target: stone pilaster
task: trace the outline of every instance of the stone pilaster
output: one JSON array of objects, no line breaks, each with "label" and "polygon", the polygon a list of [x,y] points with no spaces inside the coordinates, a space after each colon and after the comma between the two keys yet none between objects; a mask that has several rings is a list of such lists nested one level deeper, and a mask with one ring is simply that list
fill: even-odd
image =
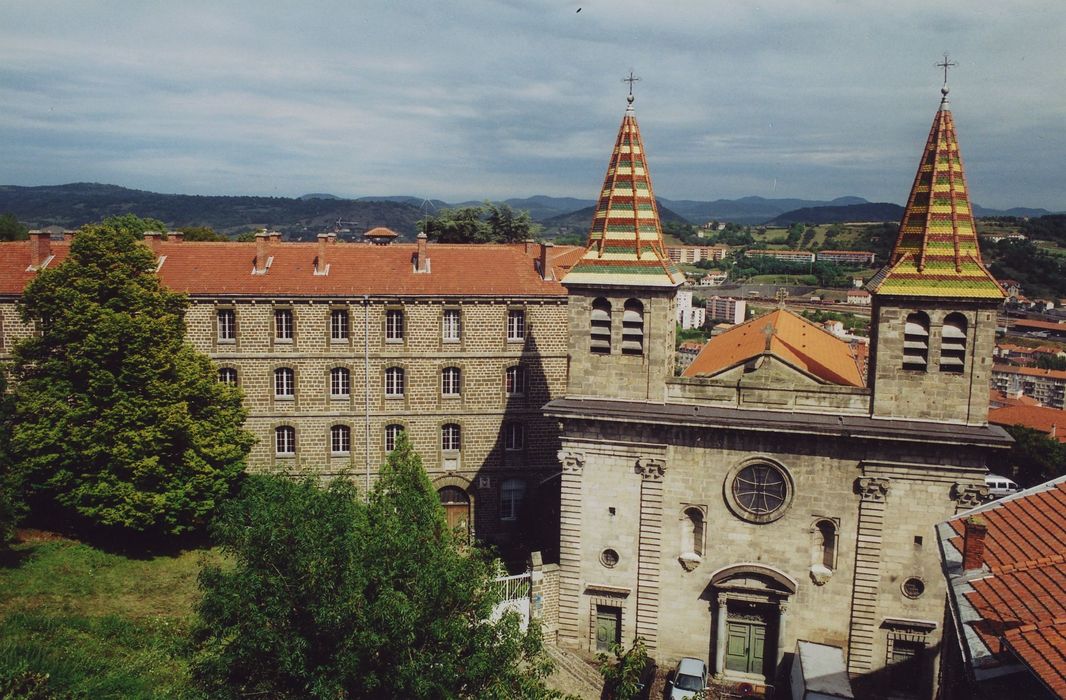
[{"label": "stone pilaster", "polygon": [[636,612],[636,635],[644,639],[650,652],[657,648],[662,540],[663,498],[663,479],[665,472],[665,463],[659,459],[639,459],[635,470],[641,477],[637,591]]},{"label": "stone pilaster", "polygon": [[586,457],[581,453],[561,449],[558,456],[562,469],[561,482],[558,629],[559,641],[575,647],[579,642],[579,610],[581,590],[581,540],[582,472]]},{"label": "stone pilaster", "polygon": [[889,482],[888,478],[861,477],[855,482],[861,498],[859,509],[857,541],[848,648],[848,672],[853,675],[868,672],[874,668],[873,650],[877,624],[878,595],[880,586],[880,565],[884,519]]}]

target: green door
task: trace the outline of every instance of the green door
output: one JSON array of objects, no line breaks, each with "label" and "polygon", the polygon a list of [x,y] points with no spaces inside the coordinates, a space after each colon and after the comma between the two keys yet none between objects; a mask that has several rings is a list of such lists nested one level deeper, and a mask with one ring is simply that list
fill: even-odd
[{"label": "green door", "polygon": [[765,634],[766,630],[764,625],[746,622],[737,622],[729,621],[727,625],[726,669],[741,672],[753,674],[763,674],[764,668]]},{"label": "green door", "polygon": [[611,645],[618,642],[620,638],[619,633],[621,610],[615,607],[596,606],[596,645],[597,651],[609,651]]}]

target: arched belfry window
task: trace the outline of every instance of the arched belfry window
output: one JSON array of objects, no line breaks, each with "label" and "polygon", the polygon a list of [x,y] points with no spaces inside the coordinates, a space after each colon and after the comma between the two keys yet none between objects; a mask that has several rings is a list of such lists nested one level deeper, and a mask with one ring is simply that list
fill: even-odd
[{"label": "arched belfry window", "polygon": [[967,336],[967,320],[961,313],[951,313],[945,319],[942,327],[941,336],[940,371],[947,372],[959,373],[964,372]]},{"label": "arched belfry window", "polygon": [[592,303],[590,319],[590,351],[594,353],[609,354],[611,350],[611,303],[603,298],[597,298]]},{"label": "arched belfry window", "polygon": [[909,370],[928,371],[929,326],[929,318],[924,312],[913,312],[906,317],[904,333],[903,368]]},{"label": "arched belfry window", "polygon": [[643,354],[644,344],[644,308],[642,303],[635,299],[630,299],[625,302],[623,320],[622,353],[627,354]]}]

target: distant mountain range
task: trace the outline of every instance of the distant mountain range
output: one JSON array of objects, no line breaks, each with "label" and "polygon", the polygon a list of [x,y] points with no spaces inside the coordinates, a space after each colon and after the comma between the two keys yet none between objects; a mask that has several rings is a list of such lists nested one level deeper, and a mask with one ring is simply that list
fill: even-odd
[{"label": "distant mountain range", "polygon": [[[64,185],[31,187],[0,186],[0,213],[13,213],[20,221],[36,229],[51,226],[73,228],[117,214],[132,213],[161,220],[169,227],[204,225],[229,234],[264,227],[280,230],[293,239],[310,238],[340,222],[355,234],[376,226],[390,227],[409,239],[416,233],[418,220],[443,208],[480,205],[479,201],[451,203],[412,196],[371,196],[344,198],[328,193],[311,193],[298,198],[235,196],[202,196],[162,194],[97,183],[76,183]],[[659,199],[662,220],[701,224],[711,220],[749,224],[832,223],[840,221],[898,221],[903,211],[899,204],[873,203],[859,197],[843,197],[832,200],[772,199],[753,196],[732,200],[721,199],[710,201]],[[532,197],[502,200],[516,210],[528,210],[532,218],[543,226],[547,236],[567,231],[583,233],[591,223],[595,200],[537,195]],[[1015,208],[1007,210],[986,209],[974,204],[975,216],[1040,216],[1052,213],[1043,209]]]}]

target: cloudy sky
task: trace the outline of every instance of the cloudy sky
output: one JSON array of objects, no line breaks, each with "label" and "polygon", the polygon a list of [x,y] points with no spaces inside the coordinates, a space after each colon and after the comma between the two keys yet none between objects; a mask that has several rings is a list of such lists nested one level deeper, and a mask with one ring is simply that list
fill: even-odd
[{"label": "cloudy sky", "polygon": [[1066,3],[1061,0],[747,0],[502,0],[357,2],[36,0],[0,0],[0,184],[31,185],[89,181],[174,193],[282,195],[324,192],[345,196],[407,194],[453,200],[539,195],[595,197],[625,105],[625,73],[636,71],[636,106],[657,194],[672,199],[717,199],[751,195],[826,199],[846,195],[903,203],[939,99],[942,75],[934,65],[946,50],[960,64],[950,75],[952,105],[974,201],[990,207],[1027,206],[1066,210]]}]

